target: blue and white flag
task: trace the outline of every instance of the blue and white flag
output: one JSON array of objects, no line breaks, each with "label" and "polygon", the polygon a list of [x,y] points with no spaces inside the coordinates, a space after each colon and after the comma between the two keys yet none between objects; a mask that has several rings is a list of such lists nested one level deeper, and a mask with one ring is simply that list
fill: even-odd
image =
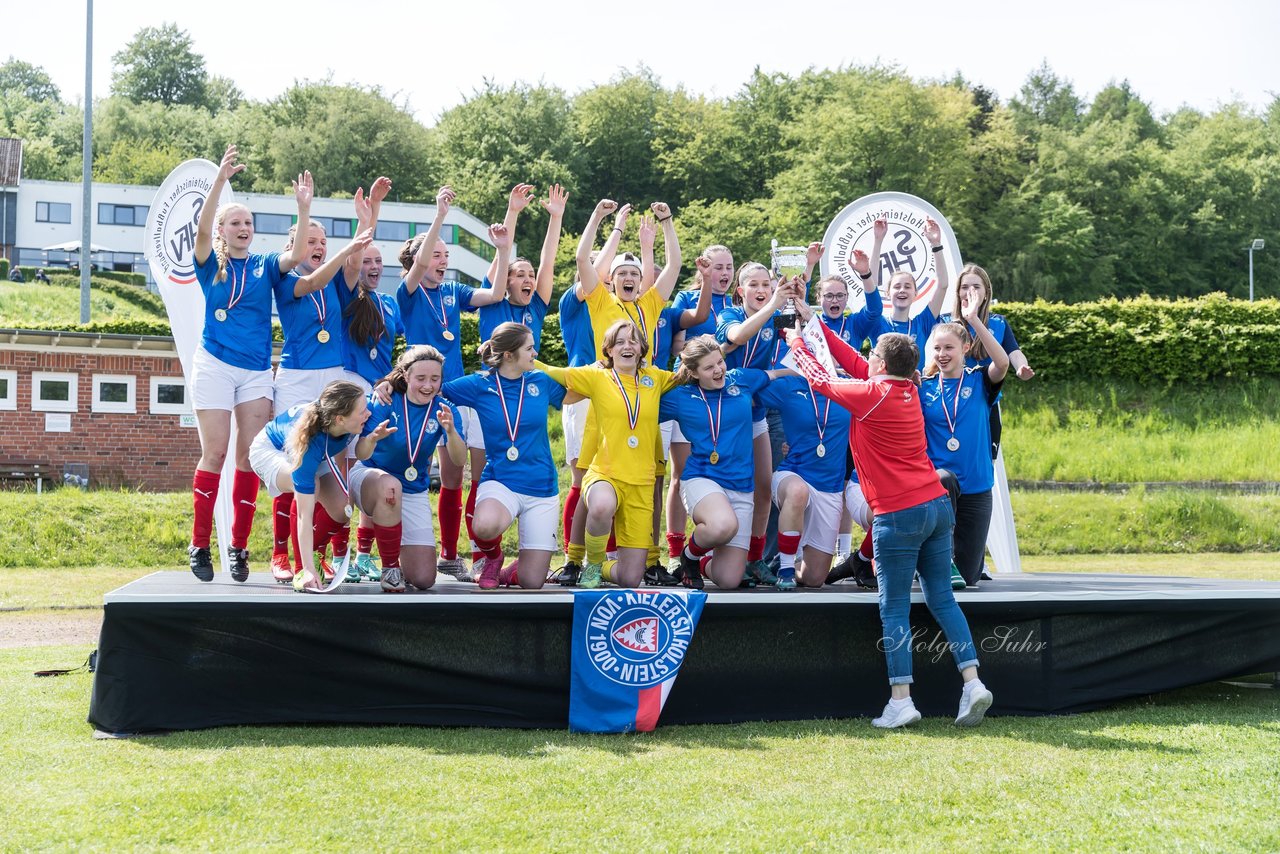
[{"label": "blue and white flag", "polygon": [[691,641],[706,600],[705,591],[625,590],[575,591],[571,661],[572,665],[569,722],[571,731],[584,732],[653,731]]}]

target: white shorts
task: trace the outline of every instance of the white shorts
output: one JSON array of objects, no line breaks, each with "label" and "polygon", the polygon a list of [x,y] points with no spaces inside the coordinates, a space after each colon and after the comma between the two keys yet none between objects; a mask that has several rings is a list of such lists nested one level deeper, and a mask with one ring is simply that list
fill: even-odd
[{"label": "white shorts", "polygon": [[[401,493],[401,504],[402,546],[419,546],[436,547],[430,493],[425,491],[419,494]],[[365,515],[361,499],[363,486],[368,477],[374,474],[384,474],[381,470],[359,463],[350,472],[349,487],[356,507]]]},{"label": "white shorts", "polygon": [[673,420],[668,422],[664,422],[664,426],[670,425],[670,441],[668,444],[668,450],[670,443],[676,443],[691,444],[689,439],[683,433],[679,425],[678,421]]},{"label": "white shorts", "polygon": [[518,545],[521,550],[527,549],[557,551],[556,532],[561,524],[559,496],[535,497],[516,493],[494,479],[480,483],[476,504],[490,498],[502,504],[519,525]]},{"label": "white shorts", "polygon": [[870,532],[873,515],[859,484],[848,480],[844,492],[845,508],[850,514],[853,521],[865,531]]},{"label": "white shorts", "polygon": [[309,403],[318,399],[325,387],[332,381],[347,379],[345,370],[340,367],[317,369],[289,369],[282,366],[277,367],[274,383],[274,413],[278,415],[299,404]]},{"label": "white shorts", "polygon": [[251,467],[264,484],[270,497],[274,498],[283,493],[278,485],[278,477],[283,472],[286,476],[293,470],[287,453],[276,448],[264,429],[254,439],[249,450],[249,460]]},{"label": "white shorts", "polygon": [[197,347],[193,356],[191,380],[193,409],[198,410],[231,410],[243,403],[261,398],[272,399],[273,395],[271,371],[237,368],[215,357],[202,347]]},{"label": "white shorts", "polygon": [[585,399],[574,403],[564,405],[561,412],[566,456],[566,461],[577,460],[581,452],[590,401]]},{"label": "white shorts", "polygon": [[752,423],[752,436],[753,440],[762,435],[768,433],[768,425],[767,418],[763,418]]},{"label": "white shorts", "polygon": [[349,371],[344,371],[342,379],[353,383],[362,388],[367,396],[371,394],[373,390],[373,386],[362,376],[356,373]]},{"label": "white shorts", "polygon": [[752,493],[726,490],[709,478],[695,478],[691,480],[681,480],[680,487],[681,498],[688,513],[692,517],[698,504],[709,495],[718,494],[727,498],[734,512],[738,525],[737,533],[725,546],[747,550],[749,546],[752,527],[754,501]]},{"label": "white shorts", "polygon": [[[475,409],[463,406],[457,406],[458,412],[462,422],[462,432],[465,438],[466,446],[474,449],[485,450],[484,438],[478,414]],[[439,448],[444,449],[443,441]]]},{"label": "white shorts", "polygon": [[[803,522],[803,530],[800,545],[801,549],[811,547],[828,554],[834,554],[843,509],[844,495],[839,492],[822,492],[810,487]],[[798,473],[790,471],[777,471],[772,474],[771,493],[774,505],[780,507],[778,495],[781,485],[786,479],[794,477],[804,480]]]}]

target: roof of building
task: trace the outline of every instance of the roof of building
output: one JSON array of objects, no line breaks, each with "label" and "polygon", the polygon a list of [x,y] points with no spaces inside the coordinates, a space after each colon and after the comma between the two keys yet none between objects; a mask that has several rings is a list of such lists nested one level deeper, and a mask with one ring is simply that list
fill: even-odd
[{"label": "roof of building", "polygon": [[17,187],[21,176],[22,140],[14,138],[0,138],[0,186],[11,187]]}]

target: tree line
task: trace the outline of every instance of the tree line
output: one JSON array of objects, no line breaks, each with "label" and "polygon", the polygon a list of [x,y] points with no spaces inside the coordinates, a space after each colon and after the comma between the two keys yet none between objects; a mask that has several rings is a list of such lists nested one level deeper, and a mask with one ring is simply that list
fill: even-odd
[{"label": "tree line", "polygon": [[[458,190],[458,205],[489,221],[500,220],[514,183],[563,184],[571,194],[566,224],[583,224],[599,197],[636,203],[664,200],[675,209],[689,273],[697,250],[711,242],[728,244],[738,260],[765,258],[770,238],[796,244],[818,239],[842,206],[869,192],[898,189],[935,203],[953,225],[964,257],[990,270],[1000,299],[1078,301],[1108,296],[1193,296],[1219,290],[1238,297],[1248,294],[1246,244],[1262,236],[1280,253],[1280,97],[1261,113],[1231,102],[1206,113],[1188,107],[1160,116],[1125,82],[1109,85],[1088,100],[1044,64],[1006,101],[966,79],[917,80],[890,66],[846,66],[790,75],[755,72],[732,97],[712,98],[665,85],[645,67],[619,73],[607,82],[573,94],[546,83],[487,84],[427,126],[415,119],[407,101],[374,88],[303,80],[269,101],[249,101],[228,79],[208,75],[186,32],[167,25],[143,30],[115,56],[111,95],[94,103],[94,178],[107,182],[157,184],[184,158],[217,160],[228,142],[236,142],[249,168],[237,185],[248,191],[281,192],[303,168],[314,171],[319,196],[347,196],[382,173],[394,180],[393,199],[429,203],[443,182]],[[43,69],[12,58],[0,67],[0,134],[24,138],[24,177],[76,181],[80,174],[82,107],[64,100]],[[1280,293],[1280,259],[1255,258],[1256,291],[1265,296]],[[538,241],[541,212],[531,208],[518,239]]]}]

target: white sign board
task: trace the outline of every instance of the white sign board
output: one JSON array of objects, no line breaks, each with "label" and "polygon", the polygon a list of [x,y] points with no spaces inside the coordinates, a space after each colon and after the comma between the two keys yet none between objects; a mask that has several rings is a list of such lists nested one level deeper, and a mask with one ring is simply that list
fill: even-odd
[{"label": "white sign board", "polygon": [[45,432],[71,433],[71,413],[46,413],[45,418]]}]

